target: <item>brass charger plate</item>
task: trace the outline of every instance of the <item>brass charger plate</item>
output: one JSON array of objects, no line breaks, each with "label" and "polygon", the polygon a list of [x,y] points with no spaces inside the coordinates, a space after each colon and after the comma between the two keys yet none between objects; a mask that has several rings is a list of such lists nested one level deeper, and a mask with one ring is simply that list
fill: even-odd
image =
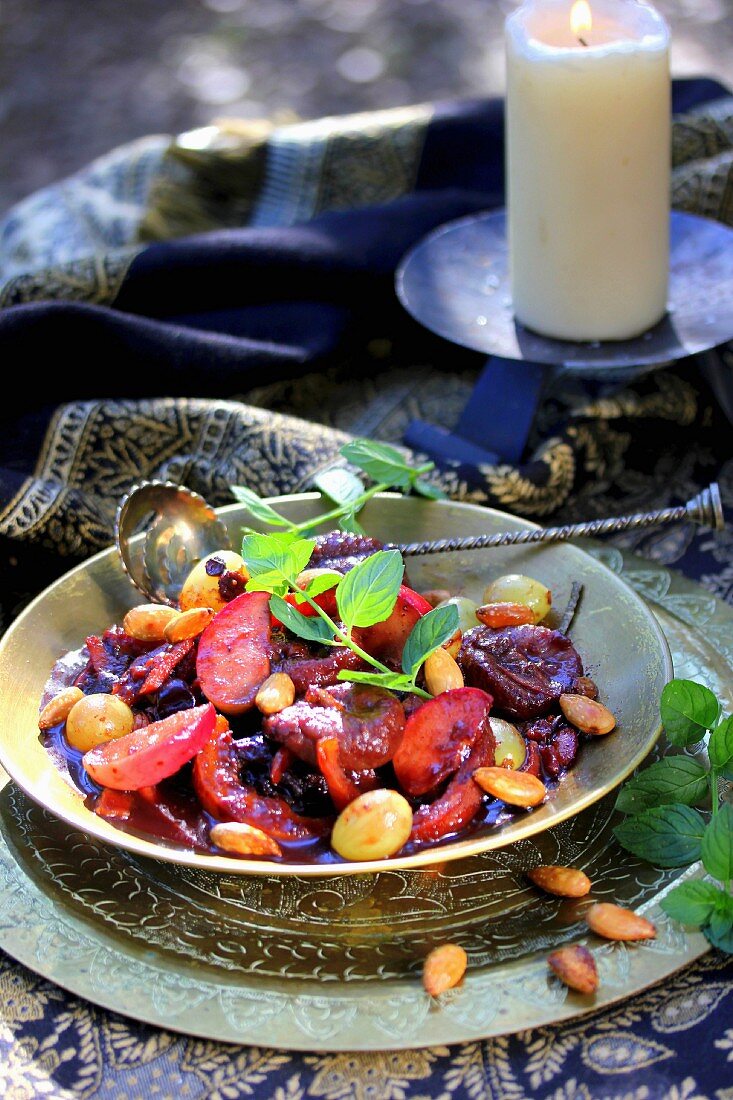
[{"label": "brass charger plate", "polygon": [[[515,571],[539,578],[551,589],[558,608],[565,605],[573,580],[585,584],[584,596],[572,627],[572,637],[590,673],[598,680],[603,699],[617,717],[618,727],[609,738],[596,738],[584,746],[574,767],[540,808],[460,840],[382,862],[317,864],[238,859],[191,851],[127,833],[85,808],[82,795],[58,771],[37,737],[38,703],[51,667],[63,652],[78,648],[88,634],[100,632],[141,599],[121,569],[115,550],[104,551],[62,577],[31,604],[15,622],[0,644],[0,762],[24,791],[59,818],[88,835],[143,857],[152,857],[194,869],[239,874],[325,877],[389,869],[410,869],[482,853],[533,836],[578,814],[610,792],[647,756],[659,734],[658,701],[662,687],[671,676],[670,652],[658,623],[645,604],[619,576],[573,545],[508,547],[409,559],[410,582],[418,589],[444,587],[479,600],[490,577]],[[362,516],[367,531],[385,541],[410,542],[451,534],[470,535],[527,525],[513,516],[464,503],[440,502],[384,494],[370,502]],[[280,499],[279,506],[297,521],[317,515],[323,509],[318,493]],[[246,510],[237,505],[220,510],[236,546],[239,540]]]},{"label": "brass charger plate", "polygon": [[[566,1020],[639,992],[708,950],[701,934],[686,934],[659,911],[657,902],[681,874],[646,866],[614,844],[613,794],[555,828],[501,850],[430,867],[316,881],[302,877],[222,875],[147,859],[113,848],[56,820],[10,783],[0,793],[0,945],[30,969],[101,1006],[168,1029],[222,1041],[317,1051],[366,1051],[458,1043]],[[709,684],[729,711],[733,708],[733,610],[681,576],[611,548],[592,551],[653,604],[669,640],[677,674]],[[593,881],[592,900],[611,900],[633,906],[653,918],[659,930],[657,941],[631,946],[590,941],[602,978],[597,997],[580,997],[549,976],[544,956],[554,945],[583,938],[582,910],[588,903],[549,898],[529,887],[523,872],[534,864],[559,860],[586,869]],[[462,944],[469,954],[469,971],[461,986],[431,1001],[420,987],[419,970],[429,946],[448,941]],[[699,876],[700,867],[681,873]]]},{"label": "brass charger plate", "polygon": [[[623,852],[613,840],[613,794],[555,828],[501,850],[418,870],[390,869],[379,874],[316,880],[300,877],[227,875],[166,864],[113,848],[58,821],[9,784],[0,793],[0,946],[33,970],[101,1006],[159,1026],[210,1039],[294,1049],[330,1051],[400,1049],[467,1041],[562,1021],[601,1008],[661,980],[708,950],[702,934],[688,934],[665,918],[657,903],[681,872],[655,870]],[[691,582],[638,558],[605,548],[592,551],[653,604],[671,645],[676,674],[705,682],[733,710],[733,610]],[[658,940],[634,946],[592,943],[602,982],[594,998],[572,994],[549,975],[544,957],[552,946],[583,937],[582,911],[587,904],[543,896],[528,885],[523,871],[536,863],[557,861],[583,867],[594,881],[593,900],[613,900],[640,909],[658,923]],[[434,1001],[423,993],[419,978],[422,957],[432,945],[449,940],[465,946],[470,968],[462,985]],[[699,866],[682,874],[701,875]]]}]

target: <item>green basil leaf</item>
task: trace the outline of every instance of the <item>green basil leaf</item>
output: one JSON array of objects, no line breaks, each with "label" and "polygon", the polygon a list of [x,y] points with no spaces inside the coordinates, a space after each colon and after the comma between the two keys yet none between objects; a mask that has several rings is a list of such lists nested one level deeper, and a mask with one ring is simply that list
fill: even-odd
[{"label": "green basil leaf", "polygon": [[345,574],[337,590],[337,604],[341,618],[346,627],[367,627],[387,619],[394,607],[404,574],[404,564],[398,550],[383,550],[365,559]]},{"label": "green basil leaf", "polygon": [[322,644],[329,644],[333,642],[333,633],[326,623],[319,617],[306,617],[277,595],[272,595],[269,605],[272,614],[289,630],[297,636],[306,640]]},{"label": "green basil leaf", "polygon": [[685,925],[700,927],[706,924],[715,910],[721,892],[714,884],[700,881],[689,881],[681,884],[670,891],[660,903],[662,910],[671,918]]},{"label": "green basil leaf", "polygon": [[692,806],[706,796],[708,790],[707,771],[702,764],[690,757],[679,755],[665,758],[655,763],[627,782],[621,790],[616,801],[616,809],[627,814],[635,814],[652,807],[677,802]]},{"label": "green basil leaf", "polygon": [[701,855],[704,867],[710,875],[722,882],[727,882],[733,878],[733,805],[723,803],[717,813],[708,824],[702,840]]},{"label": "green basil leaf", "polygon": [[364,672],[360,671],[340,670],[337,676],[338,679],[356,683],[362,683],[397,691],[410,691],[413,685],[410,678],[402,674],[394,673]]},{"label": "green basil leaf", "polygon": [[237,501],[245,505],[250,513],[257,519],[269,525],[287,528],[291,526],[290,521],[285,518],[253,492],[244,486],[231,486],[231,491]]},{"label": "green basil leaf", "polygon": [[274,534],[253,534],[245,536],[242,545],[242,556],[252,577],[267,573],[275,573],[292,580],[308,565],[315,544],[313,540],[296,538],[292,533],[278,533]]},{"label": "green basil leaf", "polygon": [[622,846],[640,858],[660,867],[677,867],[689,865],[700,859],[701,843],[705,828],[705,822],[699,812],[680,803],[647,809],[637,816],[626,819],[613,830]]},{"label": "green basil leaf", "polygon": [[412,468],[406,463],[402,454],[394,448],[385,444],[365,439],[358,439],[343,446],[339,451],[351,464],[363,470],[373,481],[386,484],[396,488],[409,489],[411,482]]},{"label": "green basil leaf", "polygon": [[338,586],[342,580],[344,575],[335,571],[330,571],[327,573],[319,574],[310,581],[305,591],[312,598]]},{"label": "green basil leaf", "polygon": [[405,673],[413,679],[426,658],[452,636],[459,627],[459,616],[457,607],[452,603],[444,606],[435,608],[420,618],[413,628],[404,645],[402,659],[402,666]]},{"label": "green basil leaf", "polygon": [[712,915],[709,922],[702,930],[709,942],[715,947],[727,954],[733,954],[733,912],[717,912]]},{"label": "green basil leaf", "polygon": [[415,478],[412,482],[412,488],[420,495],[428,499],[437,500],[447,499],[447,494],[437,486],[433,485],[421,478]]},{"label": "green basil leaf", "polygon": [[675,746],[685,747],[699,741],[708,729],[712,728],[717,720],[720,708],[718,701],[710,689],[693,681],[675,678],[664,687],[661,698],[661,718],[669,739]]},{"label": "green basil leaf", "polygon": [[335,503],[339,505],[349,504],[363,494],[365,490],[364,484],[355,474],[345,468],[337,467],[332,468],[322,471],[314,477],[313,484],[326,496]]},{"label": "green basil leaf", "polygon": [[711,764],[725,779],[733,780],[733,715],[722,721],[711,733],[708,748],[709,759]]}]

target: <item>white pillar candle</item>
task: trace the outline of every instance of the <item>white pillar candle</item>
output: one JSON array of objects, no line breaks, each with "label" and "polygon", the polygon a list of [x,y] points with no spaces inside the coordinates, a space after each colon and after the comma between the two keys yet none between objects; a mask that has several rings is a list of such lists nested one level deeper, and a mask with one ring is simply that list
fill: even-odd
[{"label": "white pillar candle", "polygon": [[592,0],[573,5],[572,0],[529,0],[507,19],[507,160],[510,263],[514,312],[518,320],[541,334],[568,340],[617,340],[635,337],[659,321],[666,311],[669,262],[670,120],[669,33],[663,18],[652,8],[636,0]]}]

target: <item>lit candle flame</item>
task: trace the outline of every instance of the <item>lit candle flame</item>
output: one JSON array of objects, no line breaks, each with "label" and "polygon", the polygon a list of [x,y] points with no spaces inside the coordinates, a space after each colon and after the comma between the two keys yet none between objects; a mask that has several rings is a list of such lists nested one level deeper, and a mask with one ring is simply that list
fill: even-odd
[{"label": "lit candle flame", "polygon": [[592,27],[592,13],[588,0],[575,0],[570,13],[570,23],[573,36],[577,38],[583,45],[587,44],[587,39]]}]

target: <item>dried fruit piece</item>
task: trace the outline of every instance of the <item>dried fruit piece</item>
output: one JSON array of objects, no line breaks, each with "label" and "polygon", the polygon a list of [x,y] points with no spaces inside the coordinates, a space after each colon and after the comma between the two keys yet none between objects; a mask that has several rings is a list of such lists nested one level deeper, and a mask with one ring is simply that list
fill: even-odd
[{"label": "dried fruit piece", "polygon": [[473,774],[474,779],[485,792],[511,806],[525,808],[537,806],[545,799],[547,791],[544,783],[537,777],[526,771],[514,771],[499,767],[483,767],[476,770]]},{"label": "dried fruit piece", "polygon": [[426,991],[430,996],[436,997],[457,985],[464,976],[467,966],[467,956],[463,948],[455,944],[447,943],[434,948],[425,959],[423,970],[423,984]]},{"label": "dried fruit piece", "polygon": [[38,723],[41,730],[46,730],[65,721],[74,705],[85,696],[79,687],[67,687],[52,698],[41,710]]},{"label": "dried fruit piece", "polygon": [[216,846],[231,854],[246,856],[250,855],[265,856],[282,856],[282,850],[277,842],[263,831],[244,822],[226,822],[214,825],[209,832],[210,839]]},{"label": "dried fruit piece", "polygon": [[484,604],[476,609],[476,618],[482,623],[493,628],[498,628],[535,623],[536,621],[535,612],[528,605],[514,602],[502,601]]},{"label": "dried fruit piece", "polygon": [[385,858],[394,854],[404,845],[410,834],[413,820],[412,810],[406,799],[396,791],[382,788],[364,793],[346,806],[337,819],[332,832],[331,841],[333,849],[346,860],[362,861]]},{"label": "dried fruit piece", "polygon": [[290,676],[282,672],[277,672],[270,675],[263,683],[255,697],[255,704],[262,714],[269,715],[276,714],[293,704],[295,697],[295,686]]},{"label": "dried fruit piece", "polygon": [[588,910],[585,917],[588,926],[598,935],[610,940],[635,941],[656,938],[656,929],[653,923],[631,910],[609,903],[597,903]]},{"label": "dried fruit piece", "polygon": [[615,717],[609,709],[597,701],[585,695],[568,693],[561,695],[559,699],[559,705],[564,715],[569,722],[583,733],[598,736],[608,734],[615,728],[616,722]]},{"label": "dried fruit piece", "polygon": [[123,629],[126,634],[138,641],[153,643],[161,643],[164,639],[166,627],[179,616],[179,612],[171,607],[159,604],[142,604],[129,610],[123,620]]},{"label": "dried fruit piece", "polygon": [[164,639],[170,643],[175,643],[196,638],[202,633],[213,617],[214,613],[213,608],[197,607],[192,607],[173,618],[166,626],[164,632]]},{"label": "dried fruit piece", "polygon": [[527,874],[529,879],[536,885],[547,892],[560,897],[583,897],[590,891],[592,884],[588,876],[581,870],[574,868],[556,865],[542,865],[530,870]]},{"label": "dried fruit piece", "polygon": [[464,684],[463,674],[455,660],[447,650],[441,647],[432,652],[425,661],[423,668],[427,690],[435,697],[443,692],[463,688]]},{"label": "dried fruit piece", "polygon": [[583,994],[589,994],[595,992],[599,983],[597,968],[593,955],[586,947],[579,945],[568,945],[558,949],[550,954],[548,961],[549,966],[561,981],[570,988]]}]

